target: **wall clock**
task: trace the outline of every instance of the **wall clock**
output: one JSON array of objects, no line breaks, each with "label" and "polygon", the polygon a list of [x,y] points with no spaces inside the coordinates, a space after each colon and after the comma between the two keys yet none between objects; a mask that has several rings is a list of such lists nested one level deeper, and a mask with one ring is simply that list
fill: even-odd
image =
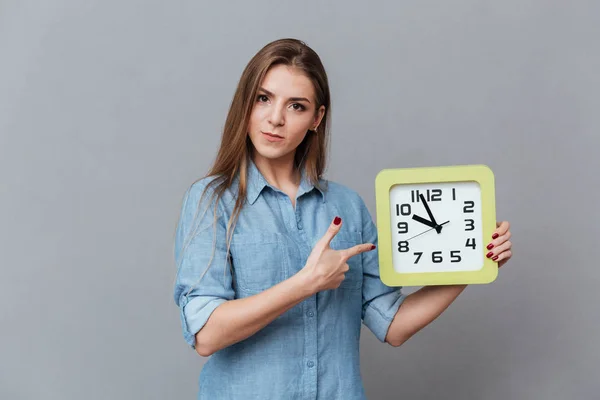
[{"label": "wall clock", "polygon": [[494,175],[491,169],[484,165],[461,165],[455,166],[391,169],[386,169],[379,172],[376,178],[376,204],[380,274],[382,282],[389,286],[414,286],[489,283],[496,279],[498,272],[497,262],[485,257],[486,247],[496,226]]}]

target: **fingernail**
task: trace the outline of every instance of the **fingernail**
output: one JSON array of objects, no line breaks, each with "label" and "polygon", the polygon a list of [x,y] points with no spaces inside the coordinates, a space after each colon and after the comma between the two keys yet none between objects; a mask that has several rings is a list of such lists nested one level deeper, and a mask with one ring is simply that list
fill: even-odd
[{"label": "fingernail", "polygon": [[339,225],[341,222],[341,218],[337,216],[336,216],[334,220],[334,224],[337,225]]},{"label": "fingernail", "polygon": [[498,259],[498,255],[497,255],[491,259],[494,261],[496,261]]},{"label": "fingernail", "polygon": [[487,247],[488,250],[491,250],[494,246],[491,242]]},{"label": "fingernail", "polygon": [[495,233],[492,235],[492,239],[496,239],[499,235],[498,233]]},{"label": "fingernail", "polygon": [[493,254],[493,252],[489,252],[486,256],[488,258],[490,258]]},{"label": "fingernail", "polygon": [[377,247],[375,245],[372,245],[371,250],[373,250]]}]

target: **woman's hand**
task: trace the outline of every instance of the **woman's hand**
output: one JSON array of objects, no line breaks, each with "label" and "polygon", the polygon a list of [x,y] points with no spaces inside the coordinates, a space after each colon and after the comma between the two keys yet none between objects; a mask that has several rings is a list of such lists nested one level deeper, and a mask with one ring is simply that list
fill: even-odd
[{"label": "woman's hand", "polygon": [[348,249],[338,250],[331,249],[330,242],[340,230],[341,226],[341,218],[336,217],[322,238],[316,244],[308,258],[302,272],[305,273],[315,293],[323,290],[334,289],[338,288],[345,278],[345,274],[349,269],[347,262],[350,258],[361,253],[375,249],[375,246],[369,243],[357,245]]},{"label": "woman's hand", "polygon": [[512,244],[510,240],[511,236],[510,225],[506,220],[502,222],[497,222],[497,227],[492,236],[493,239],[487,247],[488,250],[487,257],[498,262],[498,268],[502,267],[512,256]]}]

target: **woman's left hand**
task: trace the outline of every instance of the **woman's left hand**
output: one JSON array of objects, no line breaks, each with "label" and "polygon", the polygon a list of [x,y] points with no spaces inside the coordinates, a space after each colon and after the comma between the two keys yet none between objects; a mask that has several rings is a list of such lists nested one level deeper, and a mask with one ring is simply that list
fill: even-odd
[{"label": "woman's left hand", "polygon": [[511,234],[510,229],[510,225],[506,220],[501,222],[497,222],[497,227],[494,231],[492,237],[492,241],[488,244],[487,248],[489,251],[486,256],[498,262],[498,268],[502,267],[512,256],[512,244],[510,240]]}]

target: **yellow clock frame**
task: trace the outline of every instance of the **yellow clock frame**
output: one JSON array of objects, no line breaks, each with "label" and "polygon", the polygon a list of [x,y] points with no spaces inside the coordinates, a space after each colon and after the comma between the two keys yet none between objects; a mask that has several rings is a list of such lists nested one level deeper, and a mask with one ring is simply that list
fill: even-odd
[{"label": "yellow clock frame", "polygon": [[[381,170],[376,177],[376,202],[379,266],[380,275],[382,282],[389,286],[416,286],[466,284],[480,284],[489,283],[495,280],[498,274],[498,263],[484,256],[482,269],[472,271],[425,272],[419,273],[399,273],[394,269],[392,253],[394,248],[392,246],[390,194],[391,187],[401,184],[410,184],[458,182],[474,181],[479,183],[481,196],[482,235],[484,240],[491,237],[496,227],[496,215],[494,174],[487,165],[467,165],[389,169]],[[488,253],[486,246],[481,246],[483,252]]]}]

